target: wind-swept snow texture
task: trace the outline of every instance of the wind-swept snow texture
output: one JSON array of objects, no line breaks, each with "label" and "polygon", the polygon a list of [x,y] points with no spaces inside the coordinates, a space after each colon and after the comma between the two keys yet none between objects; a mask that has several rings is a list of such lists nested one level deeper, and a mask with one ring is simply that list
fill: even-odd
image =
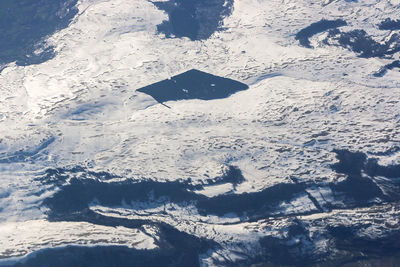
[{"label": "wind-swept snow texture", "polygon": [[263,266],[339,266],[344,264],[388,266],[399,263],[400,251],[400,57],[400,2],[396,0],[338,1],[258,1],[250,0],[148,1],[142,0],[4,1],[0,5],[0,247],[0,266],[248,266],[253,264]]}]

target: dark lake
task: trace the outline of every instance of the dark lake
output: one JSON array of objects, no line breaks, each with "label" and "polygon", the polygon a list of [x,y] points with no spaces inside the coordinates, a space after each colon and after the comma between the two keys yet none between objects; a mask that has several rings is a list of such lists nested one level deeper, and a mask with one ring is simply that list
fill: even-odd
[{"label": "dark lake", "polygon": [[239,91],[248,89],[247,85],[243,83],[230,79],[217,76],[201,71],[194,69],[188,71],[170,78],[147,86],[139,89],[137,91],[145,93],[153,97],[157,101],[161,103],[173,100],[195,99],[208,100],[225,98]]}]

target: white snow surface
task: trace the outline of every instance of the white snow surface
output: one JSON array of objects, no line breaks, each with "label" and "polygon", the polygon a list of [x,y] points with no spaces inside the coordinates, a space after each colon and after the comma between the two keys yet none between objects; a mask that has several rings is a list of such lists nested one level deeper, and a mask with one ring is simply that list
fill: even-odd
[{"label": "white snow surface", "polygon": [[[255,192],[280,183],[290,182],[290,176],[302,181],[326,183],[341,178],[328,167],[336,161],[333,149],[338,148],[364,152],[383,152],[400,145],[400,72],[393,70],[380,79],[371,75],[389,60],[359,58],[356,54],[343,48],[323,45],[320,33],[310,39],[315,49],[301,48],[293,36],[301,29],[323,18],[345,20],[348,24],[344,29],[363,29],[379,41],[386,38],[376,25],[387,17],[399,18],[400,12],[399,1],[367,1],[235,0],[233,14],[223,20],[223,30],[202,41],[192,41],[187,38],[168,38],[156,32],[156,26],[168,18],[167,14],[157,9],[151,2],[142,0],[83,0],[78,3],[79,13],[69,27],[49,37],[48,42],[56,47],[57,57],[38,65],[20,66],[9,64],[0,74],[0,258],[21,256],[46,247],[74,244],[97,244],[96,240],[128,245],[135,240],[141,249],[155,246],[147,235],[130,229],[95,226],[88,223],[46,222],[46,210],[40,202],[55,192],[53,187],[44,185],[33,179],[48,168],[82,166],[94,171],[105,171],[125,178],[170,181],[190,178],[196,184],[207,178],[220,176],[227,165],[238,166],[246,181],[235,187],[224,185],[206,187],[201,194],[212,196],[232,191],[236,193]],[[149,96],[134,90],[194,68],[249,84],[249,89],[223,99],[206,101],[200,100],[170,101],[167,109]],[[240,253],[257,253],[258,238],[266,234],[273,235],[278,221],[264,222],[265,230],[251,231],[258,223],[243,224],[235,217],[205,217],[177,208],[169,218],[143,214],[138,216],[156,220],[162,219],[188,233],[221,241],[234,237],[233,243],[246,242]],[[282,205],[277,214],[288,214],[294,211],[310,212],[317,209],[306,194]],[[331,192],[322,186],[308,193],[321,202],[329,202]],[[400,156],[398,152],[385,156],[374,156],[383,164],[399,164]],[[197,223],[185,225],[175,222],[176,218]],[[60,226],[65,230],[61,237],[56,234]],[[227,256],[234,260],[234,253]]]},{"label": "white snow surface", "polygon": [[0,264],[12,262],[12,259],[16,259],[41,249],[59,247],[64,247],[72,244],[75,245],[97,246],[102,245],[121,245],[138,249],[153,249],[158,247],[154,243],[154,239],[145,232],[135,229],[131,229],[123,227],[109,227],[81,222],[49,222],[45,220],[34,220],[17,223],[0,223],[0,239],[3,243],[0,247]]}]

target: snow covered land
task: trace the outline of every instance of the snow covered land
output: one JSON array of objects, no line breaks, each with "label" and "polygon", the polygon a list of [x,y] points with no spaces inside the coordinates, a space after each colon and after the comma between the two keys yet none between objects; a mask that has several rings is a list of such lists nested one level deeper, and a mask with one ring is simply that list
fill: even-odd
[{"label": "snow covered land", "polygon": [[[0,266],[133,266],[194,266],[269,266],[282,265],[307,266],[367,263],[377,259],[387,263],[400,258],[400,0],[330,0],[320,1],[290,0],[169,0],[165,1],[131,0],[61,0],[57,17],[68,18],[68,23],[45,35],[23,59],[0,57]],[[167,94],[160,101],[140,89],[161,81],[176,85],[174,98]],[[213,75],[199,77],[182,89],[176,76],[193,69]],[[221,97],[213,97],[220,85],[204,80],[215,76],[223,78],[217,83],[243,86]],[[203,86],[205,97],[199,95],[199,83]]]}]

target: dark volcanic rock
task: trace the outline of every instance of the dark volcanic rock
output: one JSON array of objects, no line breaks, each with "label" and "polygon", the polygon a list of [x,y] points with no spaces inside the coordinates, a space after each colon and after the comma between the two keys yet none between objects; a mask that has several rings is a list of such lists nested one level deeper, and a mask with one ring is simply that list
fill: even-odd
[{"label": "dark volcanic rock", "polygon": [[[381,198],[385,198],[381,190],[370,178],[356,175],[349,175],[346,180],[343,181],[336,184],[332,184],[331,187],[334,192],[338,192],[343,193],[346,199],[349,206],[358,206],[360,207],[368,205],[368,201],[378,197]],[[355,203],[351,202],[355,201]]]},{"label": "dark volcanic rock", "polygon": [[[267,236],[260,239],[260,245],[264,253],[265,257],[264,261],[270,262],[272,266],[310,266],[313,260],[312,255],[307,253],[313,250],[313,242],[310,238],[310,233],[306,226],[299,219],[293,219],[287,229],[282,229],[287,232],[284,239],[268,236]],[[299,242],[293,242],[293,240],[299,240]],[[308,246],[308,250],[303,249]]]},{"label": "dark volcanic rock", "polygon": [[2,0],[0,3],[0,64],[4,64],[15,61],[19,65],[24,65],[37,64],[46,61],[54,56],[53,48],[43,44],[43,38],[63,28],[67,27],[78,11],[75,7],[77,0],[39,0],[35,1],[27,0],[21,0],[17,1],[11,0]]},{"label": "dark volcanic rock", "polygon": [[94,247],[72,246],[57,248],[45,249],[39,252],[33,257],[28,257],[27,260],[21,261],[11,266],[20,267],[24,266],[35,267],[51,267],[55,266],[64,267],[76,266],[99,267],[119,266],[123,267],[140,266],[196,266],[200,266],[199,259],[200,254],[204,253],[215,245],[214,241],[210,241],[189,235],[165,224],[159,223],[158,225],[160,234],[159,249],[145,250],[138,250],[122,246],[98,246]]},{"label": "dark volcanic rock", "polygon": [[196,99],[208,100],[225,98],[239,91],[248,89],[247,85],[234,80],[216,76],[197,70],[193,69],[173,77],[139,89],[137,91],[145,93],[153,97],[157,101],[161,103],[173,100]]},{"label": "dark volcanic rock", "polygon": [[[332,169],[339,173],[347,174],[347,178],[343,181],[329,185],[334,192],[344,194],[345,198],[352,201],[351,205],[362,206],[368,205],[369,201],[375,198],[379,198],[383,200],[391,202],[400,199],[400,184],[398,178],[400,178],[400,165],[395,165],[385,166],[379,165],[378,161],[374,158],[367,158],[366,154],[359,152],[353,152],[346,150],[333,150],[337,155],[339,162],[331,165]],[[373,179],[378,176],[383,177],[386,179]],[[381,188],[387,188],[384,193]]]},{"label": "dark volcanic rock", "polygon": [[377,77],[382,77],[386,74],[388,70],[391,70],[395,68],[400,68],[400,60],[395,60],[395,61],[382,67],[378,72],[374,73],[374,76]]},{"label": "dark volcanic rock", "polygon": [[171,0],[167,2],[160,2],[156,1],[152,3],[160,9],[168,13],[169,20],[164,22],[157,27],[159,32],[165,33],[167,37],[187,37],[193,40],[200,40],[209,38],[213,33],[219,29],[222,19],[231,14],[233,5],[233,0]]},{"label": "dark volcanic rock", "polygon": [[350,175],[357,175],[357,176],[361,175],[361,170],[363,169],[366,159],[367,158],[365,154],[361,152],[353,152],[346,150],[333,150],[336,154],[339,161],[339,162],[332,165],[331,164],[332,169],[339,173],[342,173]]},{"label": "dark volcanic rock", "polygon": [[300,45],[301,45],[308,48],[311,48],[309,38],[316,34],[326,31],[330,29],[339,27],[344,26],[348,25],[347,24],[346,22],[340,19],[334,20],[327,20],[323,19],[319,21],[314,23],[313,23],[309,26],[301,30],[296,34],[295,39],[300,41]]},{"label": "dark volcanic rock", "polygon": [[216,214],[220,216],[233,212],[241,215],[246,214],[251,218],[259,218],[265,216],[270,216],[277,206],[282,201],[289,201],[294,198],[297,194],[304,193],[306,187],[302,184],[285,184],[281,184],[275,185],[258,192],[238,194],[217,195],[216,197],[199,199],[199,200],[197,205],[201,214]]},{"label": "dark volcanic rock", "polygon": [[339,173],[347,174],[347,178],[343,181],[336,184],[332,184],[331,187],[334,192],[339,192],[344,193],[345,197],[352,200],[356,201],[355,205],[361,206],[366,205],[368,201],[377,197],[383,197],[383,194],[380,188],[368,177],[363,176],[362,172],[365,168],[367,157],[364,153],[360,152],[353,152],[346,150],[335,150],[335,152],[339,161],[338,163],[331,165],[332,169]]},{"label": "dark volcanic rock", "polygon": [[393,20],[389,18],[387,18],[378,25],[379,29],[384,30],[399,30],[400,28],[400,20]]},{"label": "dark volcanic rock", "polygon": [[389,57],[396,53],[400,51],[400,35],[396,34],[393,34],[390,39],[385,42],[381,43],[376,41],[369,35],[363,30],[355,30],[347,32],[343,32],[338,29],[333,29],[335,30],[330,30],[328,36],[324,41],[326,44],[333,45],[341,46],[355,52],[361,57],[367,58],[376,57],[384,58],[385,57]]},{"label": "dark volcanic rock", "polygon": [[[192,185],[190,179],[186,181],[164,182],[147,180],[137,181],[132,180],[118,181],[109,181],[113,175],[106,172],[89,172],[83,168],[47,170],[43,176],[42,182],[47,185],[53,184],[59,188],[53,195],[44,200],[44,204],[49,208],[48,221],[82,221],[112,227],[120,226],[139,230],[147,224],[157,228],[158,242],[160,249],[143,251],[121,247],[103,247],[95,249],[70,247],[66,248],[45,250],[34,258],[15,266],[39,266],[48,259],[51,264],[59,257],[66,257],[67,266],[79,261],[86,263],[86,259],[92,260],[99,253],[107,256],[99,256],[102,262],[109,263],[108,255],[115,258],[118,264],[122,257],[127,259],[127,264],[135,261],[136,265],[156,266],[161,263],[165,266],[198,266],[199,256],[206,251],[219,248],[220,244],[208,239],[198,237],[178,230],[168,224],[150,219],[146,216],[131,219],[104,215],[89,208],[91,204],[109,207],[118,207],[126,203],[136,210],[165,207],[169,203],[174,203],[183,208],[190,206],[196,208],[200,215],[206,216],[213,215],[221,217],[232,213],[240,216],[240,221],[279,220],[290,220],[280,229],[284,234],[280,236],[268,235],[259,239],[261,254],[255,258],[244,258],[242,262],[246,266],[251,263],[290,264],[297,266],[309,266],[326,262],[342,264],[360,260],[359,256],[365,254],[361,259],[368,259],[384,255],[386,250],[389,256],[398,251],[399,245],[396,238],[391,238],[391,233],[398,235],[397,225],[386,225],[383,220],[379,221],[380,215],[373,217],[387,236],[369,237],[361,234],[368,231],[372,221],[355,220],[355,222],[344,220],[345,215],[339,215],[337,219],[331,216],[305,221],[295,215],[315,214],[316,209],[308,209],[286,213],[278,213],[282,202],[288,203],[300,196],[307,195],[313,201],[319,213],[338,208],[345,209],[368,207],[378,203],[396,203],[400,198],[400,165],[383,166],[374,158],[369,158],[366,153],[343,150],[334,150],[337,155],[338,162],[332,164],[330,168],[346,178],[326,184],[332,191],[332,202],[324,204],[314,197],[318,185],[298,182],[277,184],[256,192],[236,194],[232,192],[210,197],[195,192],[206,186],[212,186],[224,183],[240,184],[244,178],[239,168],[230,165],[221,177],[205,180],[203,184]],[[320,250],[316,246],[321,238],[326,238],[332,245],[332,249]],[[374,155],[392,153],[398,149],[395,147],[388,151],[375,153]],[[159,209],[160,214],[169,214],[168,209]],[[316,228],[311,232],[310,223]]]},{"label": "dark volcanic rock", "polygon": [[377,159],[373,158],[367,158],[366,154],[359,152],[353,152],[346,150],[333,150],[337,155],[339,162],[331,165],[332,169],[339,173],[343,173],[352,176],[360,176],[363,171],[370,177],[381,176],[388,178],[400,178],[400,165],[395,165],[383,166],[378,163]]},{"label": "dark volcanic rock", "polygon": [[86,213],[85,211],[94,200],[98,203],[105,206],[120,206],[124,200],[127,204],[132,201],[136,202],[147,203],[153,207],[161,207],[170,202],[184,206],[188,203],[192,203],[198,208],[200,213],[204,215],[215,214],[220,216],[230,213],[236,213],[239,215],[247,214],[248,218],[256,218],[270,215],[281,201],[289,201],[300,193],[304,193],[305,186],[301,184],[280,184],[265,189],[259,192],[221,195],[213,197],[207,197],[203,195],[194,193],[191,186],[187,184],[178,182],[165,182],[145,181],[137,183],[127,181],[125,182],[103,182],[92,179],[82,179],[72,178],[69,184],[63,186],[51,197],[46,199],[44,203],[50,210],[49,217],[55,219],[63,218],[64,219],[77,216],[77,214]]},{"label": "dark volcanic rock", "polygon": [[[323,44],[343,47],[356,53],[358,57],[371,58],[375,57],[380,58],[388,58],[392,59],[394,54],[400,52],[400,34],[396,33],[393,33],[388,40],[381,41],[377,41],[365,31],[361,29],[358,29],[346,32],[336,28],[347,25],[345,21],[339,19],[337,20],[324,20],[313,23],[309,26],[301,30],[296,34],[295,39],[299,41],[300,45],[308,48],[312,48],[310,44],[309,38],[315,34],[329,30],[327,37],[323,40]],[[378,25],[379,29],[384,30],[400,30],[400,20],[394,20],[387,18]],[[400,61],[396,60],[391,63],[384,66],[378,71],[372,75],[376,77],[383,77],[388,70],[400,67]]]}]

